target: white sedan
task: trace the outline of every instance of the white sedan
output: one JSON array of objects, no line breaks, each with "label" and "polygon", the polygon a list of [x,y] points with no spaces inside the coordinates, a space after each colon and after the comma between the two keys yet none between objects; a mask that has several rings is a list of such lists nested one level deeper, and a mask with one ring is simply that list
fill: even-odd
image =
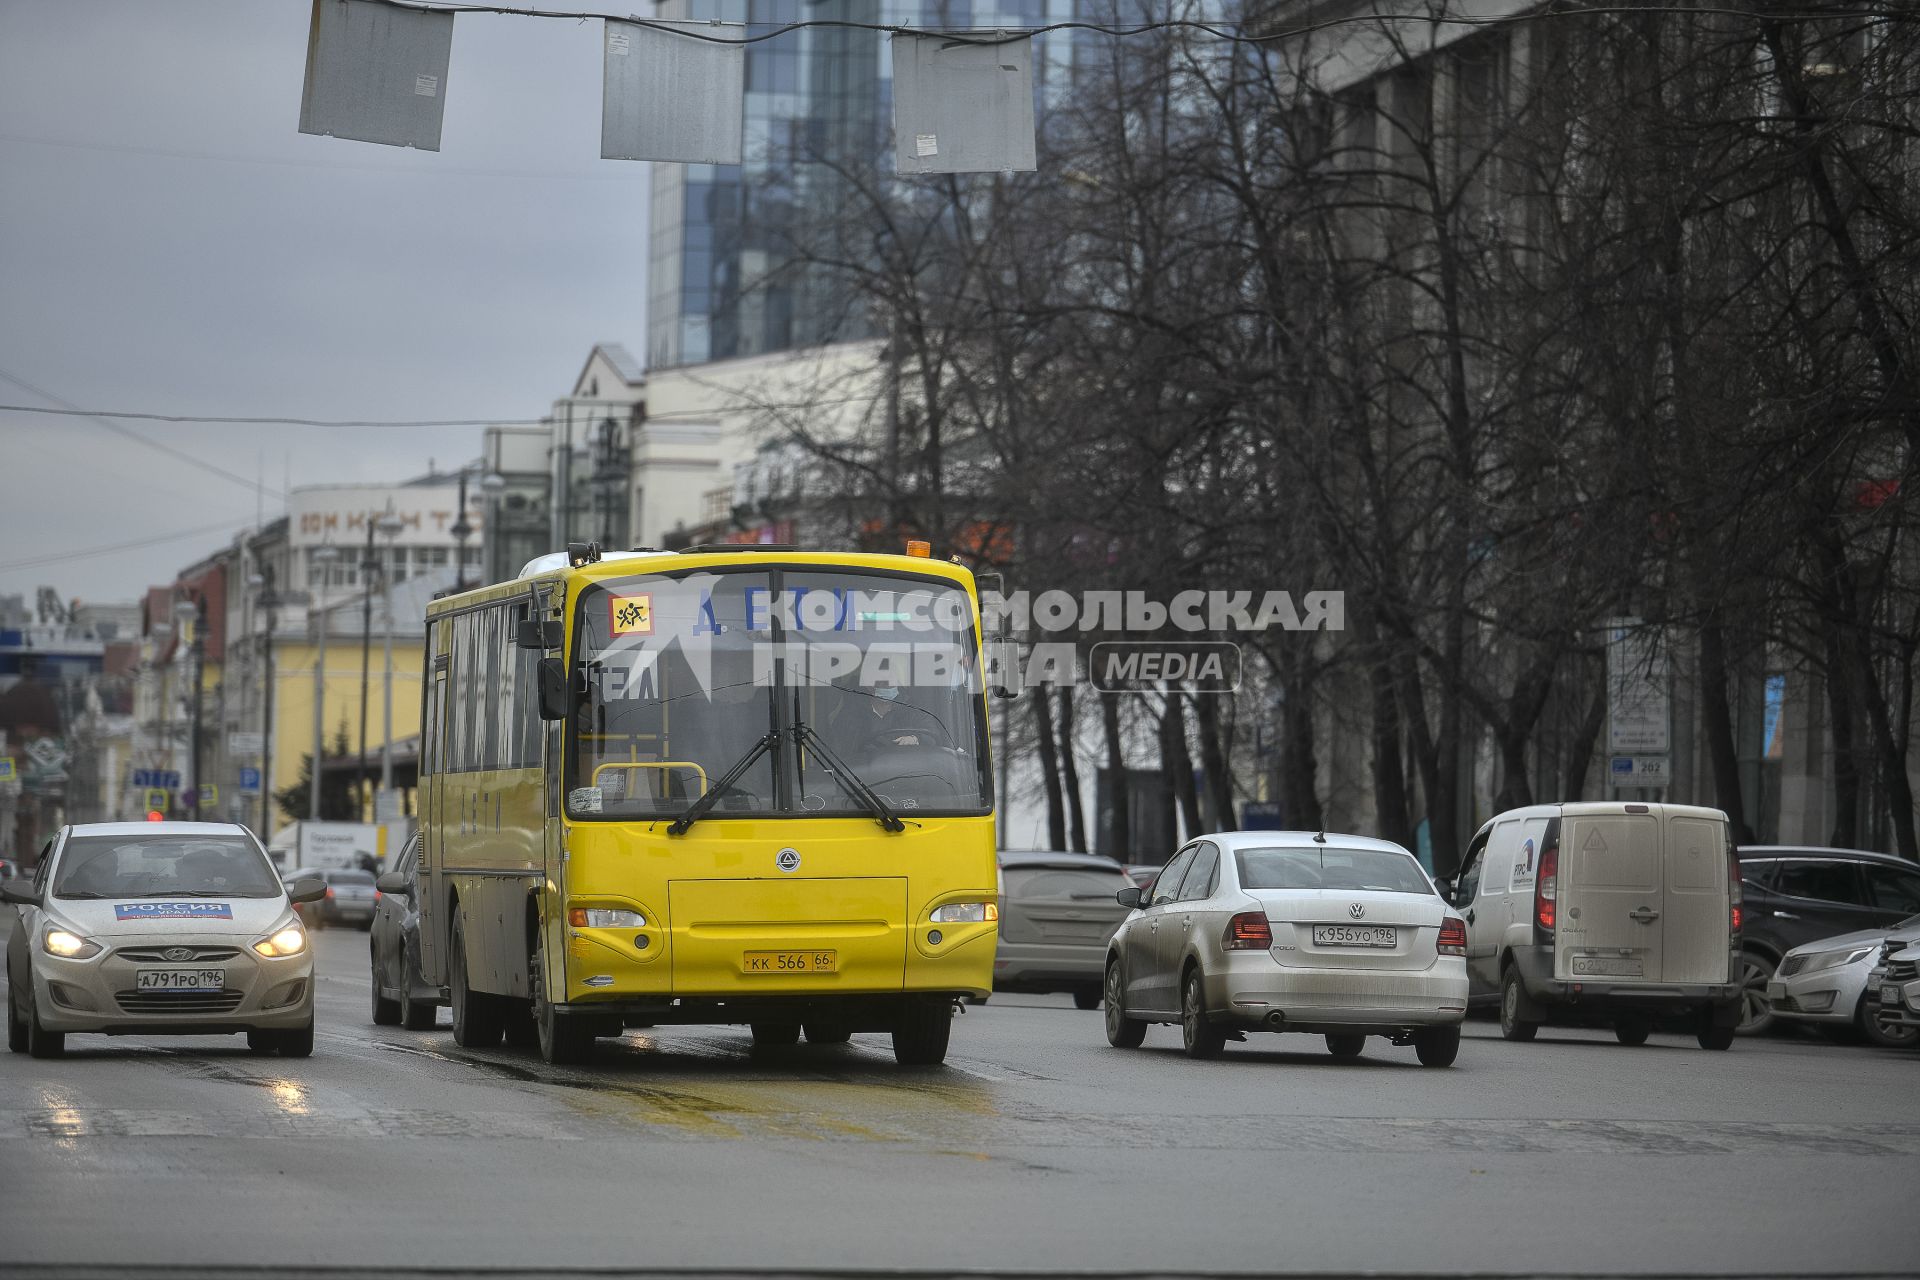
[{"label": "white sedan", "polygon": [[308,879],[284,887],[258,843],[246,829],[232,824],[166,822],[73,825],[58,832],[30,884],[17,878],[0,886],[0,897],[20,910],[6,953],[8,1048],[44,1059],[62,1054],[67,1034],[246,1034],[251,1049],[304,1058],[313,1051],[314,987],[311,949],[292,905],[325,894],[325,885]]},{"label": "white sedan", "polygon": [[1125,889],[1116,897],[1133,910],[1109,943],[1104,973],[1107,1036],[1115,1047],[1138,1047],[1150,1023],[1178,1023],[1189,1055],[1210,1058],[1250,1031],[1320,1033],[1335,1057],[1355,1057],[1371,1035],[1414,1047],[1422,1065],[1449,1066],[1456,1058],[1467,999],[1465,922],[1448,907],[1414,856],[1394,843],[1366,837],[1320,833],[1255,831],[1205,836],[1176,853],[1149,890]]}]

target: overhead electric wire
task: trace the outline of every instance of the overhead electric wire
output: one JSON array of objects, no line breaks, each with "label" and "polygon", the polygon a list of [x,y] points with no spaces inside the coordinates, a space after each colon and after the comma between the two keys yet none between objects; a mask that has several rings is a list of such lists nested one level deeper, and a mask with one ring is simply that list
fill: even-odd
[{"label": "overhead electric wire", "polygon": [[[0,404],[0,412],[77,416],[95,419],[127,419],[189,424],[224,425],[286,425],[331,428],[417,428],[479,426],[528,426],[545,424],[546,419],[471,418],[427,420],[346,420],[269,416],[215,416],[164,414],[149,412],[90,410],[71,406],[59,409],[34,406]],[[286,496],[269,488],[266,492],[277,497]],[[242,480],[252,489],[255,482]],[[223,472],[229,478],[239,478]]]},{"label": "overhead electric wire", "polygon": [[0,572],[30,568],[142,548],[247,525],[246,519],[229,519],[209,525],[157,535],[152,535],[113,544],[49,554],[0,563]]},{"label": "overhead electric wire", "polygon": [[266,485],[261,481],[247,478],[196,456],[144,436],[121,423],[109,420],[114,416],[83,409],[0,368],[0,378],[62,408],[53,409],[31,406],[17,407],[29,412],[82,417],[106,429],[185,464],[243,486],[257,495],[267,494],[284,499],[285,494]]},{"label": "overhead electric wire", "polygon": [[[654,29],[709,43],[751,45],[810,28],[854,29],[897,35],[932,35],[984,44],[1003,44],[1056,32],[1081,31],[1119,38],[1170,30],[1192,30],[1232,43],[1269,44],[1344,26],[1381,24],[1485,27],[1513,25],[1542,19],[1587,16],[1646,16],[1648,7],[1632,5],[1547,4],[1534,11],[1491,17],[1477,17],[1440,12],[1374,13],[1333,17],[1260,34],[1249,34],[1193,19],[1167,19],[1122,26],[1083,21],[1066,21],[1032,27],[928,28],[840,19],[814,19],[779,24],[653,19],[595,11],[563,11],[490,4],[434,3],[423,0],[370,0],[397,9],[434,13],[475,13],[574,20],[603,20]],[[1780,12],[1715,5],[1675,5],[1656,10],[1663,15],[1725,16],[1769,22],[1806,21],[1848,17],[1907,21],[1915,16],[1911,9],[1848,5]],[[715,29],[746,30],[753,27],[771,27],[759,34],[736,36],[706,34]]]}]

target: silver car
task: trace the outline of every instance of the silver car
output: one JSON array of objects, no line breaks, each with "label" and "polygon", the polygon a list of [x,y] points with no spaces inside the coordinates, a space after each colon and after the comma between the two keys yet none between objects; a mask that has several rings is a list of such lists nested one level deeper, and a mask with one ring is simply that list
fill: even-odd
[{"label": "silver car", "polygon": [[317,880],[283,886],[260,846],[246,829],[231,824],[164,822],[73,825],[56,834],[30,885],[17,880],[0,885],[0,897],[18,908],[19,918],[6,947],[8,1048],[43,1059],[61,1055],[68,1034],[246,1034],[250,1049],[304,1058],[313,1050],[314,996],[312,952],[292,905],[325,890]]},{"label": "silver car", "polygon": [[1889,1037],[1905,1030],[1920,1034],[1920,945],[1902,939],[1889,941],[1883,945],[1868,979],[1866,1001],[1868,1015],[1876,1020],[1881,1034]]},{"label": "silver car", "polygon": [[1017,992],[1070,992],[1079,1009],[1097,1009],[1102,997],[1103,963],[1109,940],[1128,912],[1115,901],[1118,892],[1134,883],[1122,866],[1107,858],[1072,852],[1002,852],[999,856],[1000,914],[994,972],[994,990]]},{"label": "silver car", "polygon": [[1335,1057],[1357,1056],[1371,1034],[1414,1046],[1423,1066],[1449,1066],[1456,1058],[1467,999],[1465,921],[1448,907],[1415,858],[1399,845],[1363,836],[1259,831],[1206,836],[1178,851],[1143,900],[1141,889],[1121,890],[1117,901],[1134,908],[1109,945],[1104,977],[1107,1039],[1117,1047],[1137,1047],[1151,1023],[1179,1023],[1188,1055],[1212,1058],[1231,1039],[1256,1031],[1320,1033]]},{"label": "silver car", "polygon": [[1783,957],[1767,987],[1767,999],[1775,1018],[1814,1026],[1833,1034],[1848,1035],[1858,1032],[1875,1043],[1888,1047],[1906,1047],[1920,1038],[1920,1028],[1898,1025],[1881,1026],[1876,1002],[1868,999],[1869,980],[1887,944],[1895,951],[1920,940],[1920,916],[1914,916],[1894,926],[1839,935],[1791,949]]}]

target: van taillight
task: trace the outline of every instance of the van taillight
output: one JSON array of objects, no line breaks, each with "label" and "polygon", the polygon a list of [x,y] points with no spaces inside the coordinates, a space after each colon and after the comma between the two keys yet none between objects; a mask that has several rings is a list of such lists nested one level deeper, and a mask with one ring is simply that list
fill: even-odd
[{"label": "van taillight", "polygon": [[1741,930],[1743,921],[1743,884],[1737,849],[1730,845],[1728,850],[1730,887],[1730,930],[1737,937]]},{"label": "van taillight", "polygon": [[1556,906],[1557,886],[1557,844],[1548,844],[1541,853],[1537,871],[1535,901],[1535,920],[1540,929],[1551,932],[1555,928],[1557,916]]},{"label": "van taillight", "polygon": [[1272,937],[1269,923],[1264,911],[1249,911],[1236,914],[1229,921],[1223,940],[1224,949],[1268,950],[1272,945]]},{"label": "van taillight", "polygon": [[1456,917],[1447,917],[1441,922],[1437,942],[1438,954],[1464,956],[1466,952],[1467,934],[1464,920]]},{"label": "van taillight", "polygon": [[331,900],[335,898],[335,892],[332,887],[328,887],[325,895],[327,899]]}]

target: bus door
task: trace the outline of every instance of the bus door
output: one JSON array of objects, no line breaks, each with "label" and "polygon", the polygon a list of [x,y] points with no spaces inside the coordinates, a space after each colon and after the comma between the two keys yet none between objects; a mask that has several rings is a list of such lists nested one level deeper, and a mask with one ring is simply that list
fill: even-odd
[{"label": "bus door", "polygon": [[[421,819],[420,863],[417,880],[425,900],[415,905],[422,918],[418,932],[421,974],[430,984],[443,985],[446,979],[440,945],[441,932],[447,923],[439,918],[446,898],[445,864],[446,796],[445,776],[448,761],[447,710],[450,655],[430,640],[431,670],[423,708],[422,745],[427,767],[419,800]],[[429,636],[446,634],[448,629],[443,621],[429,622]]]}]

